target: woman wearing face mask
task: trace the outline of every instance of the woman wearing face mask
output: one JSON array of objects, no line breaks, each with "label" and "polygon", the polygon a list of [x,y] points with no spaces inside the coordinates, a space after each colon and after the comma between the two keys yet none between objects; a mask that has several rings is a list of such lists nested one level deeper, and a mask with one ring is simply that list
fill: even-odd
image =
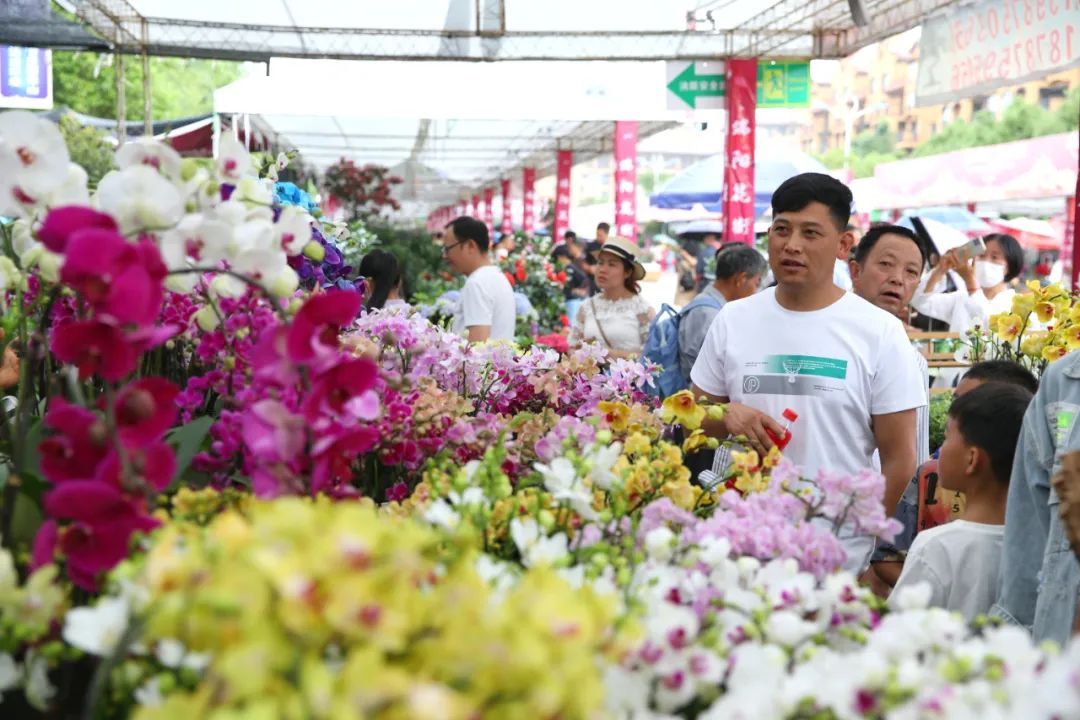
[{"label": "woman wearing face mask", "polygon": [[[964,333],[976,326],[985,327],[990,316],[1010,311],[1015,292],[1008,284],[1023,271],[1023,249],[1015,238],[1006,234],[990,234],[983,238],[987,250],[982,256],[969,260],[962,260],[954,250],[946,253],[913,296],[911,305],[920,313],[949,323],[951,332]],[[938,286],[943,284],[945,273],[952,270],[963,280],[964,286],[954,292],[939,292]]]}]

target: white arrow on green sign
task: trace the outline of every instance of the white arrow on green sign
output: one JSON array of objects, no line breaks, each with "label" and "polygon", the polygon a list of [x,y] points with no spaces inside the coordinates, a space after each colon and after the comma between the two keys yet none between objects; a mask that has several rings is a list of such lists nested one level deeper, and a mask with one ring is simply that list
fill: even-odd
[{"label": "white arrow on green sign", "polygon": [[722,73],[718,74],[697,74],[697,64],[691,61],[677,76],[668,83],[667,88],[691,108],[697,108],[699,98],[710,98],[723,97],[725,93],[725,77]]}]

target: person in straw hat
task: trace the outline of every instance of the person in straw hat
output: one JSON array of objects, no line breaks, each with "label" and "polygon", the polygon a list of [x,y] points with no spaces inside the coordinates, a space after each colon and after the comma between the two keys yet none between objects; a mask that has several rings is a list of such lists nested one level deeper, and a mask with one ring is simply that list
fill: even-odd
[{"label": "person in straw hat", "polygon": [[641,354],[655,310],[641,297],[639,282],[646,274],[638,258],[641,251],[633,241],[619,237],[609,237],[596,254],[595,278],[599,291],[581,306],[570,339],[571,348],[590,342],[605,346],[611,358],[636,359]]}]

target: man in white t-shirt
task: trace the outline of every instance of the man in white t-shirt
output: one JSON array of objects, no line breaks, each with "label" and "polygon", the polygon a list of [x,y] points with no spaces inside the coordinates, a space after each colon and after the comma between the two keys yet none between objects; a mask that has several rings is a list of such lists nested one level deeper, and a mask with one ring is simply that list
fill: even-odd
[{"label": "man in white t-shirt", "polygon": [[447,224],[442,239],[442,254],[453,270],[467,276],[455,314],[453,328],[454,332],[465,335],[471,343],[491,340],[514,341],[516,304],[513,291],[503,272],[491,264],[489,256],[489,236],[485,223],[471,217],[462,216]]},{"label": "man in white t-shirt", "polygon": [[[821,468],[850,473],[872,467],[872,455],[877,447],[886,481],[885,504],[890,513],[915,470],[915,409],[927,403],[920,374],[901,323],[895,316],[832,284],[835,259],[846,259],[855,239],[847,227],[853,195],[845,185],[824,174],[806,173],[787,180],[773,193],[773,222],[769,232],[770,265],[778,285],[754,296],[725,305],[713,323],[691,374],[695,393],[728,405],[724,420],[707,423],[707,431],[716,437],[743,436],[761,453],[773,445],[768,432],[782,438],[784,430],[777,421],[787,407],[799,414],[784,454],[812,477]],[[868,559],[869,548],[858,548],[867,555],[854,561],[858,565]]]}]

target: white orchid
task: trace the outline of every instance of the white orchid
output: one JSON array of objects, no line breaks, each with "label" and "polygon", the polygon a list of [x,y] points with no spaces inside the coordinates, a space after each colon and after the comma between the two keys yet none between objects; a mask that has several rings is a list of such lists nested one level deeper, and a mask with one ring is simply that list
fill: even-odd
[{"label": "white orchid", "polygon": [[563,533],[558,533],[550,537],[546,536],[539,524],[534,518],[514,518],[510,524],[510,534],[522,558],[523,564],[527,567],[532,567],[538,565],[552,565],[568,556],[568,537]]},{"label": "white orchid", "polygon": [[181,176],[181,157],[173,148],[166,144],[149,137],[144,137],[127,142],[118,149],[115,155],[116,166],[122,169],[140,165],[145,165],[155,169],[171,180],[179,180]]},{"label": "white orchid", "polygon": [[251,171],[252,163],[250,155],[241,142],[229,133],[223,133],[220,138],[218,149],[218,158],[216,164],[218,177],[226,182],[237,182]]},{"label": "white orchid", "polygon": [[615,442],[608,445],[598,443],[591,445],[585,449],[585,458],[590,468],[588,476],[593,486],[607,491],[620,482],[620,478],[610,470],[622,453],[622,443]]},{"label": "white orchid", "polygon": [[646,534],[644,545],[646,551],[650,557],[658,561],[663,562],[670,560],[674,553],[677,539],[674,533],[667,526],[660,526],[652,530]]},{"label": "white orchid", "polygon": [[41,711],[47,709],[52,699],[56,693],[56,689],[51,683],[48,676],[49,666],[47,659],[34,651],[29,651],[24,661],[25,673],[25,696],[28,702],[35,708]]},{"label": "white orchid", "polygon": [[[189,214],[184,217],[177,226],[161,235],[159,246],[166,266],[171,270],[179,270],[194,267],[213,267],[225,258],[233,237],[232,228],[227,224],[207,215],[199,214]],[[199,281],[199,276],[195,272],[181,275],[172,275],[165,281],[168,288],[177,292],[190,292]]]},{"label": "white orchid", "polygon": [[455,529],[460,522],[460,517],[449,503],[444,499],[438,498],[430,504],[423,514],[424,519],[430,524],[450,530]]},{"label": "white orchid", "polygon": [[69,610],[65,616],[62,634],[67,643],[89,654],[100,656],[106,656],[114,650],[128,624],[130,612],[127,599],[106,596],[93,606],[79,607]]},{"label": "white orchid", "polygon": [[173,227],[183,218],[184,205],[180,193],[176,186],[150,166],[136,165],[117,171],[113,171],[104,176],[98,186],[96,200],[98,208],[112,215],[125,235],[142,231],[161,231]]},{"label": "white orchid", "polygon": [[62,183],[48,194],[46,198],[46,204],[50,207],[59,207],[67,205],[90,205],[90,195],[87,187],[88,176],[85,170],[79,165],[75,163],[69,163],[67,172]]},{"label": "white orchid", "polygon": [[591,490],[578,475],[574,464],[568,459],[564,457],[557,457],[549,464],[537,463],[533,466],[542,475],[545,487],[557,502],[565,502],[586,521],[595,521],[599,516],[592,506],[593,499]]},{"label": "white orchid", "polygon": [[290,256],[297,255],[303,252],[305,246],[313,239],[312,218],[306,211],[294,206],[286,206],[282,210],[274,226],[275,242]]},{"label": "white orchid", "polygon": [[54,123],[25,111],[0,112],[0,215],[23,217],[37,205],[45,201],[50,193],[60,188],[68,177],[70,158],[63,136]]}]

